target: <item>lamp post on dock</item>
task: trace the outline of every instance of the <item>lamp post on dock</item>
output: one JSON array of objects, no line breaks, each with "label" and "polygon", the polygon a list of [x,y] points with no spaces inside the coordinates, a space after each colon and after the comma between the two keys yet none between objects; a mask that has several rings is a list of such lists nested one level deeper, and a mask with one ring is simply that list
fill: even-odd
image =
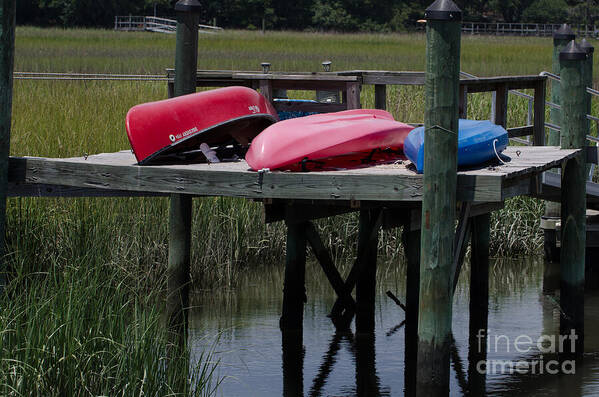
[{"label": "lamp post on dock", "polygon": [[[574,351],[566,349],[564,357],[582,357],[584,344],[584,290],[585,268],[586,224],[586,153],[582,151],[562,165],[561,196],[561,237],[560,270],[561,274],[560,287],[560,303],[562,310],[560,318],[560,334],[568,336],[574,344]],[[584,64],[587,59],[587,52],[572,40],[562,51],[559,56],[561,70],[563,123],[561,131],[561,149],[582,149],[586,148],[587,120],[587,102],[586,83],[583,77]]]},{"label": "lamp post on dock", "polygon": [[0,28],[0,293],[5,285],[4,273],[5,269],[4,262],[5,252],[5,233],[6,211],[6,203],[8,184],[8,172],[12,103],[13,70],[14,62],[14,48],[16,4],[15,0],[0,0],[0,23],[2,24]]},{"label": "lamp post on dock", "polygon": [[449,368],[453,289],[452,280],[452,263],[454,255],[454,245],[456,210],[457,160],[459,98],[460,46],[462,11],[450,0],[437,0],[425,11],[427,43],[426,50],[424,176],[422,211],[418,333],[418,349],[416,391],[418,396],[430,396],[449,395]]},{"label": "lamp post on dock", "polygon": [[[184,346],[188,322],[187,311],[189,307],[190,262],[192,199],[191,195],[177,194],[172,194],[170,198],[169,227],[169,248],[167,272],[167,318],[169,330],[176,340],[176,344]],[[177,31],[175,69],[174,96],[180,96],[196,92],[196,82],[198,51],[198,31],[200,4],[197,0],[181,0],[174,5],[177,13]]]}]

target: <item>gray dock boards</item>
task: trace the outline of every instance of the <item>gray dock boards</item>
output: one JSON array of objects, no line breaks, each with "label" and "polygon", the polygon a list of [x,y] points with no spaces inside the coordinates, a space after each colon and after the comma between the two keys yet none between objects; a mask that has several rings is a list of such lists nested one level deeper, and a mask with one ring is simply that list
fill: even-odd
[{"label": "gray dock boards", "polygon": [[[9,178],[11,190],[31,191],[36,189],[25,189],[23,185],[40,184],[102,190],[120,195],[127,191],[133,192],[166,193],[184,193],[196,195],[256,198],[397,201],[422,201],[422,177],[406,167],[406,163],[385,165],[352,170],[301,173],[281,172],[257,172],[249,170],[245,161],[230,163],[147,166],[137,166],[130,150],[82,157],[64,158],[10,157]],[[463,171],[458,174],[458,201],[497,202],[514,195],[528,194],[529,179],[543,171],[555,167],[575,154],[578,150],[561,150],[557,147],[508,147],[504,154],[512,160],[506,164]],[[43,195],[44,190],[37,190]]]}]

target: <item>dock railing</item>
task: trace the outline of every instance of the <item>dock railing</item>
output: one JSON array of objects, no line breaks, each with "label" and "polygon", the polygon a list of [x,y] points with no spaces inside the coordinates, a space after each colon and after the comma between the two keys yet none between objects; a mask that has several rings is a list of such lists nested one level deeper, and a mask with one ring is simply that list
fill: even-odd
[{"label": "dock railing", "polygon": [[[472,22],[462,22],[462,33],[473,35],[501,35],[524,36],[552,36],[554,31],[558,30],[561,25],[557,24],[527,23],[502,23]],[[580,24],[578,25],[573,25],[572,29],[576,32],[578,36],[585,37],[597,37],[599,32],[598,26],[593,25]]]},{"label": "dock railing", "polygon": [[[115,16],[114,30],[125,31],[149,31],[163,33],[176,33],[177,20],[165,18],[152,16]],[[220,27],[202,24],[199,24],[199,33],[215,33],[224,30]]]}]

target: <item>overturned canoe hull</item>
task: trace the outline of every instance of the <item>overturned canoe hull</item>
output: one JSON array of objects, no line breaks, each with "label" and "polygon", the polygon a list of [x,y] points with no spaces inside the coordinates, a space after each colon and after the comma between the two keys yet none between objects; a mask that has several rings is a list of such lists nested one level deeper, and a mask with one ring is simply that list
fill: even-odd
[{"label": "overturned canoe hull", "polygon": [[261,94],[249,88],[236,86],[195,93],[165,100],[137,105],[130,109],[126,117],[126,130],[134,153],[139,164],[149,164],[162,157],[175,153],[198,149],[201,143],[212,145],[224,145],[234,143],[245,146],[264,129],[278,120],[276,110]]},{"label": "overturned canoe hull", "polygon": [[[480,121],[475,120],[459,119],[458,146],[458,166],[472,166],[484,163],[497,158],[497,156],[508,146],[508,132],[502,127],[494,124],[487,120]],[[424,169],[424,127],[419,127],[410,132],[404,144],[404,153],[415,166],[418,173],[422,173]]]},{"label": "overturned canoe hull", "polygon": [[253,140],[246,157],[249,166],[256,171],[261,169],[308,170],[315,165],[327,167],[331,165],[338,168],[377,163],[371,159],[389,159],[388,153],[394,152],[396,157],[401,154],[404,140],[413,127],[409,125],[395,121],[390,113],[381,110],[369,109],[358,109],[339,112],[314,115],[282,121],[267,128]]}]

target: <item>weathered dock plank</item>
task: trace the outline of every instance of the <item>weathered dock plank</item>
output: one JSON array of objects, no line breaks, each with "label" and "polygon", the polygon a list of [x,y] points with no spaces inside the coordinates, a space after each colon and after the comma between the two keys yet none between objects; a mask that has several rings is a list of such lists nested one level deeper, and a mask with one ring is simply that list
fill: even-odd
[{"label": "weathered dock plank", "polygon": [[[18,186],[23,191],[26,185],[40,184],[115,191],[124,192],[141,192],[164,193],[181,193],[195,195],[242,197],[262,199],[267,198],[330,200],[415,201],[422,201],[422,177],[409,168],[409,163],[383,165],[361,169],[303,173],[279,172],[252,172],[244,161],[214,164],[191,164],[148,166],[138,166],[130,150],[82,157],[57,159],[33,157],[14,157],[10,158],[9,179],[12,187]],[[555,147],[508,147],[504,153],[511,159],[510,163],[458,172],[458,196],[459,201],[498,202],[505,198],[503,190],[514,185],[511,179],[532,177],[540,172],[557,166],[574,155],[578,150],[561,150]],[[40,189],[39,194],[43,196],[46,189]]]}]

